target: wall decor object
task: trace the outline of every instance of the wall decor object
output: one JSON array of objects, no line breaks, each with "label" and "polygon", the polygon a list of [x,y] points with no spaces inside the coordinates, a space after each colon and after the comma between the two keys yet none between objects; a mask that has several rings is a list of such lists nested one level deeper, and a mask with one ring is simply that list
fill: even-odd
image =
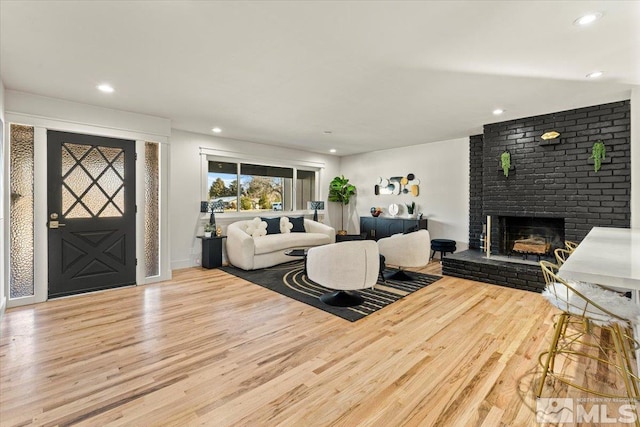
[{"label": "wall decor object", "polygon": [[542,141],[540,144],[541,146],[554,145],[559,144],[560,142],[560,133],[554,130],[546,132],[541,136]]},{"label": "wall decor object", "polygon": [[511,157],[510,152],[506,150],[501,154],[500,159],[500,166],[503,171],[504,175],[504,176],[508,178],[509,174],[509,170],[511,169]]},{"label": "wall decor object", "polygon": [[561,134],[556,131],[551,131],[544,133],[541,137],[541,139],[545,140],[549,140],[558,138],[560,135]]},{"label": "wall decor object", "polygon": [[411,194],[416,197],[419,193],[419,188],[420,180],[416,179],[414,174],[410,173],[403,177],[397,176],[386,178],[379,177],[374,189],[374,194],[377,195],[390,194],[394,195],[405,194]]},{"label": "wall decor object", "polygon": [[593,145],[592,149],[592,153],[590,159],[593,159],[594,163],[594,170],[597,174],[601,167],[602,161],[605,157],[606,150],[604,142],[601,140],[597,140]]}]

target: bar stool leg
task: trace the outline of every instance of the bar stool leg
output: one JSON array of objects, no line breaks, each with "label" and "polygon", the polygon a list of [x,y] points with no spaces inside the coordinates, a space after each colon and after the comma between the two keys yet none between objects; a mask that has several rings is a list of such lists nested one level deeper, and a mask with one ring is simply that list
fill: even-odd
[{"label": "bar stool leg", "polygon": [[625,338],[619,324],[614,323],[611,328],[613,332],[612,336],[617,355],[618,355],[619,364],[623,378],[629,402],[632,406],[635,414],[635,425],[640,427],[640,421],[637,410],[636,405],[638,398],[637,387],[635,383],[635,379],[630,375],[628,359],[624,345]]},{"label": "bar stool leg", "polygon": [[558,342],[561,334],[568,319],[568,314],[562,313],[559,318],[555,328],[554,334],[547,356],[545,363],[543,367],[543,372],[537,392],[536,397],[540,398],[541,397],[547,375],[549,371],[550,365],[555,359],[555,354],[556,356]]}]

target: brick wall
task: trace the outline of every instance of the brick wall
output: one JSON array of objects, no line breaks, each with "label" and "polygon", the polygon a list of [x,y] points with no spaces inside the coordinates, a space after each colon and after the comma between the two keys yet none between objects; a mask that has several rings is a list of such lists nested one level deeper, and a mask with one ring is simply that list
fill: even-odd
[{"label": "brick wall", "polygon": [[[470,137],[470,247],[477,247],[481,224],[488,215],[499,215],[565,218],[565,236],[566,240],[581,241],[593,226],[630,227],[630,103],[628,100],[550,114],[485,125],[483,136]],[[593,143],[598,140],[605,141],[606,157],[599,172],[594,172],[593,160],[589,160]],[[499,166],[499,157],[504,150],[511,152],[511,163],[514,167],[506,178]],[[552,130],[560,132],[559,143],[546,146],[540,137],[544,133]],[[482,168],[478,166],[479,148],[481,144]],[[492,234],[496,236],[498,223],[493,221]]]},{"label": "brick wall", "polygon": [[470,192],[469,215],[470,220],[469,227],[469,248],[476,249],[480,248],[479,241],[482,230],[483,218],[483,148],[483,135],[470,136]]}]

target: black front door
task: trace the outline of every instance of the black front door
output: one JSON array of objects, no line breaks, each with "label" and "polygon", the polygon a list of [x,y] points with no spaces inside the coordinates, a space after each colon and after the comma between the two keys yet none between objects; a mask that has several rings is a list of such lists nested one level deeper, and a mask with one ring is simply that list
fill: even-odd
[{"label": "black front door", "polygon": [[48,147],[48,294],[50,298],[134,284],[136,275],[135,240],[135,141],[53,131],[47,131]]}]

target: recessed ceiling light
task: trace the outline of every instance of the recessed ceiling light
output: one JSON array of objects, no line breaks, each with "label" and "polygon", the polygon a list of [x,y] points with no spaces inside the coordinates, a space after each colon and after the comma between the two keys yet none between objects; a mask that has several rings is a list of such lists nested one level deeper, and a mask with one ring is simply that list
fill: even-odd
[{"label": "recessed ceiling light", "polygon": [[601,71],[594,71],[594,72],[587,74],[586,77],[592,79],[598,78],[602,76],[603,74],[603,72]]},{"label": "recessed ceiling light", "polygon": [[107,84],[101,84],[97,86],[97,89],[105,93],[112,93],[114,92],[114,88],[111,85]]},{"label": "recessed ceiling light", "polygon": [[221,128],[217,127],[213,127],[215,128],[212,128],[212,132],[216,133],[220,133],[222,131]]},{"label": "recessed ceiling light", "polygon": [[332,131],[330,130],[327,130],[323,131],[323,133],[329,135],[327,134],[332,134]]},{"label": "recessed ceiling light", "polygon": [[331,154],[332,153],[336,153],[337,150],[332,148],[332,149],[329,150]]},{"label": "recessed ceiling light", "polygon": [[603,15],[600,13],[592,13],[583,16],[579,18],[574,21],[574,25],[583,26],[589,25],[601,17]]},{"label": "recessed ceiling light", "polygon": [[496,109],[491,112],[495,115],[500,115],[504,113],[504,110],[502,109]]}]

